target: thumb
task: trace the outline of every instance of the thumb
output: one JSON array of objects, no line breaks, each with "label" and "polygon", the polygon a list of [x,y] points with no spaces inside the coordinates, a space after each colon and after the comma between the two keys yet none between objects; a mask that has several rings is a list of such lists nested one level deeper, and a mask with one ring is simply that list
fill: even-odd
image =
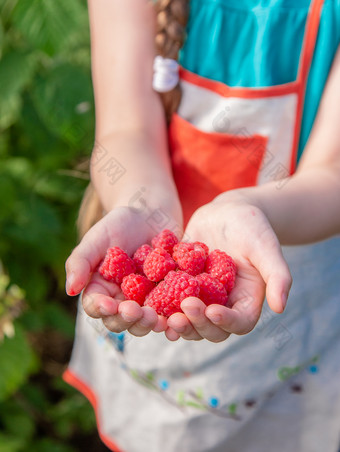
[{"label": "thumb", "polygon": [[76,246],[67,260],[65,265],[66,273],[66,292],[71,296],[79,294],[86,285],[91,275],[95,270],[105,255],[106,252],[109,247],[110,237],[105,233],[106,229],[106,218],[104,217],[89,230],[84,236],[80,243]]},{"label": "thumb", "polygon": [[268,223],[268,227],[261,236],[261,240],[255,241],[250,258],[251,262],[261,275],[266,284],[266,297],[270,308],[277,313],[282,313],[285,308],[292,283],[292,277],[288,266],[283,256],[281,246],[274,232]]}]

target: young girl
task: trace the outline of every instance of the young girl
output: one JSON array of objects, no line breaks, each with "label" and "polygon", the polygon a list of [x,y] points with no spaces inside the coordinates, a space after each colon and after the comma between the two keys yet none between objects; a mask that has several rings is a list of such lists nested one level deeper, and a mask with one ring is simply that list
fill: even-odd
[{"label": "young girl", "polygon": [[[67,291],[71,296],[82,292],[73,357],[64,378],[87,396],[95,407],[101,439],[113,451],[183,452],[306,452],[338,452],[340,433],[340,251],[340,126],[340,50],[340,4],[339,0],[192,0],[187,24],[187,0],[162,0],[158,1],[156,33],[153,6],[145,0],[89,0],[92,46],[92,62],[96,107],[96,141],[91,162],[92,185],[87,192],[80,216],[83,229],[93,225],[98,213],[104,217],[90,228],[67,261]],[[183,300],[182,311],[166,319],[132,301],[122,301],[117,287],[102,280],[95,270],[110,246],[119,246],[131,253],[161,230],[168,227],[181,236],[184,228],[184,239],[204,241],[212,249],[222,249],[234,258],[238,267],[237,284],[231,295],[232,308],[216,305],[207,307],[197,298]],[[184,40],[184,29],[188,32],[180,56],[180,84],[176,86],[176,64],[162,61],[155,64],[156,81],[163,78],[165,65],[171,71],[164,76],[173,89],[159,96],[152,87],[155,33],[158,54],[175,60]],[[166,118],[171,119],[166,139]],[[285,309],[292,278],[294,283]]]}]

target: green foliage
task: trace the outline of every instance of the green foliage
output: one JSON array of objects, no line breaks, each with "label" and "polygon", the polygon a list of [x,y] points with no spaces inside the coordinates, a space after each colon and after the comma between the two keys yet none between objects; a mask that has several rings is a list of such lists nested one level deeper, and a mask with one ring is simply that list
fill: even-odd
[{"label": "green foliage", "polygon": [[69,358],[74,331],[75,300],[68,299],[64,292],[64,263],[76,240],[75,222],[81,197],[87,182],[87,175],[80,163],[90,155],[94,134],[94,111],[90,69],[90,52],[88,20],[85,0],[0,0],[0,244],[0,452],[70,452],[85,449],[76,442],[81,435],[96,435],[93,410],[85,399],[61,380],[61,375]]},{"label": "green foliage", "polygon": [[8,396],[13,394],[26,380],[31,371],[36,368],[36,363],[33,352],[28,343],[21,329],[18,326],[15,330],[15,335],[10,338],[6,337],[0,347],[0,367],[1,371],[0,378],[0,401],[5,400]]}]

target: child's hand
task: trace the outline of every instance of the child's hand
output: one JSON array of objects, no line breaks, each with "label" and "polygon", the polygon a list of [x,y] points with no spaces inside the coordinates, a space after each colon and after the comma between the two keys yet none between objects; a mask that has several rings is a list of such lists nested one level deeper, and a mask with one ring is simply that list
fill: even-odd
[{"label": "child's hand", "polygon": [[104,325],[113,332],[120,332],[127,329],[136,336],[143,336],[152,330],[160,332],[165,330],[166,326],[165,318],[157,315],[151,307],[140,307],[135,301],[121,301],[123,297],[118,286],[103,279],[95,270],[104,257],[108,248],[116,245],[132,254],[140,245],[149,241],[154,234],[145,220],[145,216],[129,208],[120,207],[113,210],[88,231],[80,243],[73,251],[66,263],[67,282],[66,289],[69,295],[77,295],[84,289],[82,301],[85,312],[93,318],[103,318]]},{"label": "child's hand", "polygon": [[168,327],[166,334],[169,340],[177,340],[180,336],[186,339],[193,340],[207,339],[214,342],[224,341],[231,333],[238,334],[245,334],[249,332],[255,327],[260,315],[265,293],[269,304],[273,311],[279,313],[283,312],[292,281],[288,267],[283,257],[279,242],[266,217],[260,209],[243,200],[235,200],[226,196],[222,195],[213,202],[197,210],[190,221],[186,231],[186,235],[190,241],[201,241],[207,244],[211,250],[220,249],[231,255],[238,267],[238,273],[236,279],[236,284],[230,296],[231,308],[215,304],[206,307],[202,301],[196,298],[187,299],[182,302],[181,307],[184,313],[173,314],[168,320]]}]

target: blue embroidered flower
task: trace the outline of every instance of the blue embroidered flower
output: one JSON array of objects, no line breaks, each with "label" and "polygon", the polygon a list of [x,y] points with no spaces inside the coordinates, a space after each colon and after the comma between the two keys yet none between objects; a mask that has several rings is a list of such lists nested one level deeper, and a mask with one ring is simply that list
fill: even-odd
[{"label": "blue embroidered flower", "polygon": [[113,343],[118,351],[120,352],[124,352],[124,347],[125,333],[123,332],[119,333],[115,333],[110,331],[110,332],[107,333],[109,338]]},{"label": "blue embroidered flower", "polygon": [[169,385],[169,382],[166,380],[160,380],[159,383],[159,387],[163,390],[164,390],[168,389]]},{"label": "blue embroidered flower", "polygon": [[318,366],[314,364],[310,366],[309,369],[310,373],[317,373],[318,371]]},{"label": "blue embroidered flower", "polygon": [[219,401],[218,398],[214,397],[210,397],[208,403],[209,401],[209,405],[214,408],[215,408],[219,405]]}]

